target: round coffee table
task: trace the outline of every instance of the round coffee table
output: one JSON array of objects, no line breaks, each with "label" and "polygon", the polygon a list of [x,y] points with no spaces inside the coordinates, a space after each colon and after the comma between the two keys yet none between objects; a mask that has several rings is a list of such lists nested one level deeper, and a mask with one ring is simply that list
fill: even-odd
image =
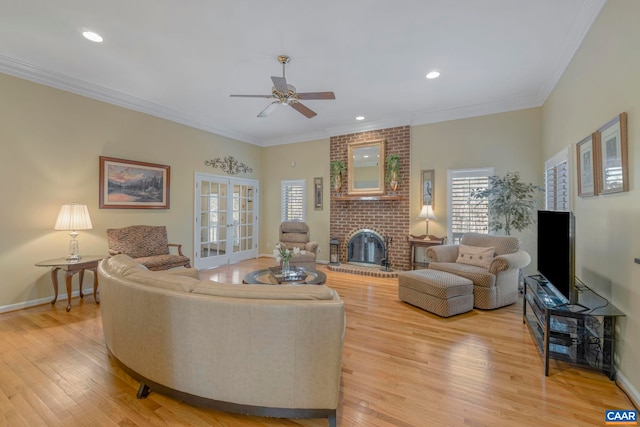
[{"label": "round coffee table", "polygon": [[269,268],[251,272],[246,275],[243,280],[243,284],[256,284],[279,285],[292,285],[315,284],[320,285],[325,283],[326,279],[326,275],[322,272],[309,269],[303,269],[307,276],[303,281],[289,281],[279,284],[271,274],[271,270]]}]

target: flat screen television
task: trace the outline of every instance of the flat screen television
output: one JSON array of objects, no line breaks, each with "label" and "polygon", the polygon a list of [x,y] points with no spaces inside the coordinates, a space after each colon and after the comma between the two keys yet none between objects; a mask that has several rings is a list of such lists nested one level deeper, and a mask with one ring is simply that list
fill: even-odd
[{"label": "flat screen television", "polygon": [[575,218],[571,212],[561,211],[550,211],[540,210],[537,215],[538,239],[537,255],[538,271],[559,292],[558,296],[565,299],[568,304],[577,304],[577,291],[575,287]]}]

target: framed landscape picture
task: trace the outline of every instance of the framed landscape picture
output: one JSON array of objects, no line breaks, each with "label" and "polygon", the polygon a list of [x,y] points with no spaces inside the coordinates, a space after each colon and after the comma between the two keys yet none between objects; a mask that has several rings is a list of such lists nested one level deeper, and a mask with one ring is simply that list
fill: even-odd
[{"label": "framed landscape picture", "polygon": [[628,191],[627,134],[627,117],[626,113],[621,113],[601,127],[596,133],[596,142],[598,146],[599,162],[600,168],[599,175],[599,193],[604,194]]},{"label": "framed landscape picture", "polygon": [[578,143],[577,146],[577,161],[578,195],[581,197],[586,197],[598,195],[597,186],[596,171],[598,170],[596,164],[596,157],[594,154],[594,144],[595,134],[592,134]]},{"label": "framed landscape picture", "polygon": [[170,166],[108,157],[100,156],[99,165],[100,176],[99,191],[99,207],[103,209],[169,209]]}]

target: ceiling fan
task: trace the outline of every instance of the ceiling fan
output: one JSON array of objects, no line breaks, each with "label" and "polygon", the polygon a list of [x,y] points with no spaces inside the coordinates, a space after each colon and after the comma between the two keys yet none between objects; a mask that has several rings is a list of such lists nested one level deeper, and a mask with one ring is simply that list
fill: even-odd
[{"label": "ceiling fan", "polygon": [[276,107],[282,104],[288,105],[308,118],[312,118],[318,114],[301,103],[300,100],[312,100],[335,99],[334,92],[315,92],[297,93],[296,89],[293,85],[287,84],[285,76],[285,65],[290,62],[290,57],[281,54],[277,59],[282,65],[282,77],[272,76],[271,79],[273,82],[272,93],[269,95],[229,95],[232,97],[259,98],[277,99],[261,111],[257,117],[268,117],[274,111]]}]

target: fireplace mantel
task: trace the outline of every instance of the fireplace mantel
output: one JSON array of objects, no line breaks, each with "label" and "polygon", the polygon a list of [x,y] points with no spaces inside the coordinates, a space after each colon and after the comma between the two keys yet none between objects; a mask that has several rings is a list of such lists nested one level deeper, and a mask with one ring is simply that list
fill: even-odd
[{"label": "fireplace mantel", "polygon": [[335,201],[391,201],[398,201],[402,200],[402,196],[398,195],[381,195],[379,196],[334,196],[333,199]]}]

